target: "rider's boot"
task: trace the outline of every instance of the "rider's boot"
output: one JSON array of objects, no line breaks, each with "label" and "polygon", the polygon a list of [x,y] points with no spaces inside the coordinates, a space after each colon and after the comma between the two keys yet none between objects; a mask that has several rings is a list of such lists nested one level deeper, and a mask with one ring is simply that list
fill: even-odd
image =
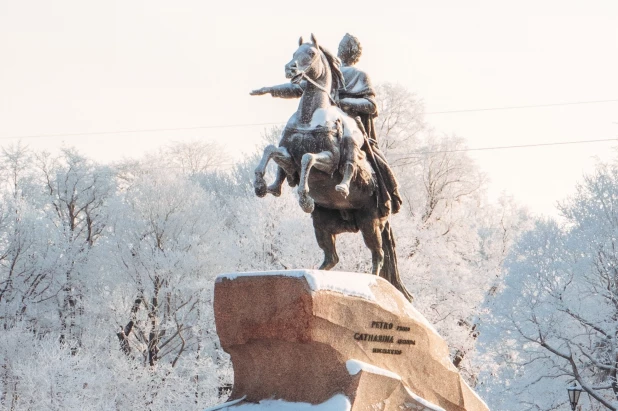
[{"label": "rider's boot", "polygon": [[345,197],[349,196],[349,189],[352,177],[353,177],[355,166],[352,162],[346,162],[343,168],[344,173],[343,178],[340,184],[336,185],[335,189]]},{"label": "rider's boot", "polygon": [[267,192],[271,194],[276,197],[278,197],[281,195],[282,185],[286,178],[286,172],[281,167],[277,167],[277,171],[275,180],[272,184],[267,187]]},{"label": "rider's boot", "polygon": [[344,136],[341,141],[342,159],[344,161],[343,170],[343,178],[340,184],[339,184],[334,188],[346,198],[349,194],[349,189],[353,175],[354,175],[356,165],[355,164],[355,144],[353,139],[348,136]]}]

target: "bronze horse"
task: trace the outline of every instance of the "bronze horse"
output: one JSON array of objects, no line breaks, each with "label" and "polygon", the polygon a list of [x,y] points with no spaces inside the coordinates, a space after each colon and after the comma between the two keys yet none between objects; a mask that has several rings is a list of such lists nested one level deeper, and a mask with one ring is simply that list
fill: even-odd
[{"label": "bronze horse", "polygon": [[[324,253],[324,260],[319,268],[325,270],[333,268],[339,260],[336,250],[336,235],[346,232],[361,232],[365,243],[372,255],[372,273],[384,277],[408,298],[413,299],[401,282],[397,268],[394,240],[388,217],[380,215],[377,204],[376,180],[373,171],[361,149],[366,139],[360,122],[348,116],[337,106],[330,90],[337,90],[344,85],[338,59],[319,45],[313,34],[310,42],[304,43],[301,36],[298,48],[285,68],[286,77],[296,84],[303,82],[304,90],[297,110],[290,118],[283,132],[279,147],[272,145],[266,147],[262,158],[256,169],[254,186],[256,194],[261,197],[269,193],[279,196],[282,180],[267,187],[264,177],[267,164],[272,158],[284,171],[291,186],[298,184],[299,203],[304,212],[311,213],[317,243]],[[344,135],[351,137],[355,140],[355,163],[353,171],[339,162],[342,157],[340,142]]]}]

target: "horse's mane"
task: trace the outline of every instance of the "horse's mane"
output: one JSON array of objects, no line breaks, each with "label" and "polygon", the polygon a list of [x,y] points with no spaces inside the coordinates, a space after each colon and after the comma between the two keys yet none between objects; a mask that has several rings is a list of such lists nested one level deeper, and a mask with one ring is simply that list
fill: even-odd
[{"label": "horse's mane", "polygon": [[341,69],[341,60],[325,48],[320,45],[319,44],[318,48],[324,55],[329,65],[331,70],[332,82],[332,90],[336,92],[340,89],[345,89],[345,83],[343,75]]}]

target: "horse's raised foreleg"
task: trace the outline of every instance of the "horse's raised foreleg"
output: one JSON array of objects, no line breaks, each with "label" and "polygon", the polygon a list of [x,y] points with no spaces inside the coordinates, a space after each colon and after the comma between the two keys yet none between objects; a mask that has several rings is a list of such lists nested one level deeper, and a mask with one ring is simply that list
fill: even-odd
[{"label": "horse's raised foreleg", "polygon": [[275,179],[273,183],[267,187],[267,192],[278,198],[281,194],[282,185],[286,178],[286,172],[282,167],[278,166]]},{"label": "horse's raised foreleg", "polygon": [[273,154],[277,149],[277,147],[273,145],[268,145],[265,149],[261,160],[255,170],[255,177],[254,186],[255,194],[259,197],[264,197],[267,192],[267,187],[264,178],[266,167],[271,158]]},{"label": "horse's raised foreleg", "polygon": [[327,173],[332,171],[335,165],[333,153],[329,151],[325,151],[318,153],[305,153],[301,160],[301,165],[300,182],[298,191],[299,197],[299,202],[304,212],[311,213],[314,209],[314,200],[309,195],[309,176],[311,168],[315,166],[318,169]]},{"label": "horse's raised foreleg", "polygon": [[278,166],[275,181],[267,188],[267,192],[275,196],[280,196],[283,183],[287,177],[288,181],[291,186],[295,186],[297,184],[298,176],[294,160],[285,147],[279,147],[277,151],[273,153],[272,157]]},{"label": "horse's raised foreleg", "polygon": [[[264,149],[264,153],[262,158],[255,170],[255,176],[254,187],[256,195],[263,198],[268,192],[278,197],[281,192],[281,186],[285,180],[286,174],[294,173],[293,165],[293,161],[287,150],[283,147],[277,147],[273,145],[269,145]],[[281,167],[278,168],[276,178],[274,183],[267,187],[264,177],[268,163],[272,159]]]},{"label": "horse's raised foreleg", "polygon": [[384,223],[383,219],[372,218],[374,217],[370,215],[368,216],[364,216],[357,218],[360,230],[362,234],[365,243],[371,252],[372,256],[372,274],[379,275],[381,269],[384,263],[384,253],[382,247],[382,231],[384,228]]}]

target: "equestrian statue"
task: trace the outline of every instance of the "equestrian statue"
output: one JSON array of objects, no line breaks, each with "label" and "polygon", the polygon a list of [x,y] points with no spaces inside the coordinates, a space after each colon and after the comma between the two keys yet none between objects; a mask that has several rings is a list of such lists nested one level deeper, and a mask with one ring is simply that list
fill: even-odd
[{"label": "equestrian statue", "polygon": [[[394,175],[378,146],[373,120],[377,114],[374,91],[368,76],[354,66],[361,53],[360,44],[356,38],[348,34],[340,41],[338,58],[321,46],[312,33],[310,42],[303,42],[302,36],[292,59],[285,67],[285,74],[291,83],[254,90],[251,95],[270,94],[275,97],[300,98],[298,110],[291,116],[283,130],[279,146],[270,145],[265,148],[263,156],[255,171],[254,187],[257,196],[262,197],[269,193],[279,197],[284,180],[291,186],[298,186],[299,203],[304,212],[311,213],[317,243],[324,253],[324,260],[319,269],[329,270],[339,262],[335,241],[337,235],[346,232],[361,232],[365,243],[372,255],[372,273],[386,279],[411,301],[412,297],[402,283],[398,272],[394,238],[389,219],[390,215],[399,211],[402,202]],[[275,181],[267,186],[264,177],[267,165],[272,158],[278,166]]]}]

